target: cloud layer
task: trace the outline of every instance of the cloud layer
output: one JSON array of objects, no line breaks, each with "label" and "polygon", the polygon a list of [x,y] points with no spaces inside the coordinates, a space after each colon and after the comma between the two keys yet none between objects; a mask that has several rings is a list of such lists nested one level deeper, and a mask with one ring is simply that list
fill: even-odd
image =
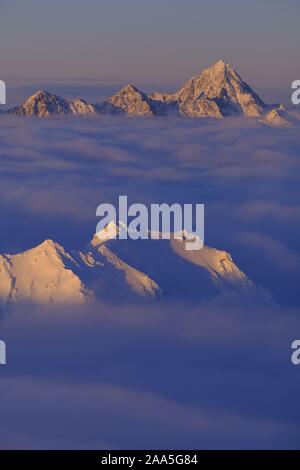
[{"label": "cloud layer", "polygon": [[300,232],[299,157],[300,139],[298,131],[293,129],[274,130],[248,120],[230,119],[221,121],[168,119],[132,119],[124,117],[58,118],[44,120],[1,117],[0,180],[1,252],[18,252],[50,238],[70,248],[82,248],[93,235],[97,222],[95,208],[102,202],[116,202],[119,194],[127,194],[130,202],[204,203],[206,207],[206,244],[231,252],[235,263],[256,282],[269,290],[281,307],[268,313],[247,308],[231,310],[221,303],[203,304],[196,307],[172,304],[143,307],[101,305],[94,311],[38,311],[22,308],[0,322],[0,336],[8,344],[8,365],[0,371],[0,444],[2,448],[175,447],[203,448],[224,447],[299,447],[298,369],[290,364],[290,346],[299,330],[299,238]]},{"label": "cloud layer", "polygon": [[[69,247],[81,248],[94,233],[97,221],[95,215],[96,207],[103,202],[117,202],[119,194],[127,194],[130,202],[204,203],[206,207],[206,242],[210,245],[229,250],[241,268],[255,280],[263,284],[282,301],[299,302],[295,293],[296,280],[299,276],[299,215],[300,210],[299,181],[299,132],[295,129],[274,130],[244,119],[213,120],[153,119],[141,119],[98,117],[85,118],[24,119],[1,116],[0,181],[1,193],[0,208],[6,224],[0,236],[1,251],[23,250],[47,238],[53,238]],[[283,284],[292,286],[286,294]],[[275,271],[273,276],[268,275],[271,268]]]},{"label": "cloud layer", "polygon": [[295,447],[298,443],[299,413],[297,383],[297,371],[290,361],[291,332],[300,329],[296,312],[286,311],[284,317],[237,309],[233,311],[219,305],[190,308],[183,304],[142,307],[131,305],[115,308],[108,304],[103,304],[93,311],[21,309],[2,322],[2,334],[8,345],[8,365],[1,371],[0,394],[1,425],[0,429],[1,447],[20,448],[233,448]]}]

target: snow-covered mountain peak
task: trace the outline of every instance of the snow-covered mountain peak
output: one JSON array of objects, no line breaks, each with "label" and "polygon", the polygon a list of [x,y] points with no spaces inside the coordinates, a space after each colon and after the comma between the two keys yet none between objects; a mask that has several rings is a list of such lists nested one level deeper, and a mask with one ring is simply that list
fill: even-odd
[{"label": "snow-covered mountain peak", "polygon": [[[194,301],[207,299],[222,295],[231,300],[254,301],[267,304],[270,299],[265,291],[256,286],[233,261],[229,253],[205,246],[200,250],[190,251],[185,249],[185,239],[179,240],[174,237],[169,240],[158,239],[152,240],[119,240],[108,237],[103,241],[96,235],[86,248],[81,251],[67,250],[59,244],[51,240],[46,240],[38,246],[18,254],[10,255],[6,254],[0,255],[0,306],[4,309],[11,303],[23,301],[45,304],[82,304],[99,298],[113,300],[121,299],[171,297]],[[118,228],[108,223],[107,231]]]},{"label": "snow-covered mountain peak", "polygon": [[49,252],[57,253],[61,253],[61,254],[65,253],[65,251],[63,247],[58,243],[50,239],[46,239],[38,245],[37,246],[26,251],[24,253],[30,252],[33,253],[39,253],[43,251],[46,252],[51,253]]},{"label": "snow-covered mountain peak", "polygon": [[248,280],[246,276],[234,263],[231,256],[228,252],[205,246],[200,250],[188,251],[190,250],[185,250],[184,243],[173,238],[171,245],[174,251],[183,258],[208,270],[214,278],[231,275],[234,276],[235,280]]},{"label": "snow-covered mountain peak", "polygon": [[95,114],[96,112],[96,106],[89,104],[84,100],[79,98],[72,100],[69,102],[70,108],[70,110],[73,114],[78,115]]},{"label": "snow-covered mountain peak", "polygon": [[24,252],[12,255],[0,255],[0,304],[4,306],[14,302],[26,301],[24,302],[32,301],[43,304],[62,303],[84,303],[91,295],[76,272],[76,263],[70,254],[66,253],[64,248],[50,240],[47,240],[38,246]]},{"label": "snow-covered mountain peak", "polygon": [[261,122],[272,127],[288,127],[292,126],[293,123],[288,119],[288,116],[285,110],[277,109],[274,108],[265,115]]},{"label": "snow-covered mountain peak", "polygon": [[137,87],[132,84],[127,84],[118,92],[121,93],[143,93]]},{"label": "snow-covered mountain peak", "polygon": [[[120,232],[120,228],[114,221],[110,221],[103,229],[95,234],[90,244],[93,247],[97,247],[109,240],[114,239]],[[125,229],[127,230],[127,227],[123,224]]]},{"label": "snow-covered mountain peak", "polygon": [[79,99],[68,101],[68,100],[44,90],[39,90],[23,102],[23,104],[10,110],[9,113],[19,115],[31,116],[46,117],[57,114],[94,114],[96,111],[95,106],[88,104],[85,100]]},{"label": "snow-covered mountain peak", "polygon": [[125,85],[120,91],[103,102],[93,105],[88,103],[81,99],[68,100],[52,94],[47,91],[40,90],[30,97],[22,105],[7,111],[13,114],[44,117],[54,114],[93,114],[97,113],[104,114],[126,114],[134,116],[180,115],[190,117],[209,117],[220,118],[235,115],[241,115],[259,117],[268,110],[266,105],[259,97],[231,66],[225,60],[219,60],[210,67],[205,69],[199,74],[190,79],[176,92],[172,94],[164,93],[153,93],[148,95],[132,84]]},{"label": "snow-covered mountain peak", "polygon": [[186,82],[180,90],[175,94],[175,98],[181,103],[181,109],[183,114],[194,116],[214,115],[216,117],[238,114],[243,114],[249,116],[259,116],[263,113],[265,106],[263,102],[258,96],[241,78],[229,64],[222,60],[210,67],[206,69],[199,75],[194,77]]},{"label": "snow-covered mountain peak", "polygon": [[113,107],[117,111],[126,113],[130,115],[144,115],[149,116],[155,114],[151,106],[151,102],[147,95],[143,92],[139,90],[133,85],[129,84],[121,89],[120,91],[107,100],[107,103]]},{"label": "snow-covered mountain peak", "polygon": [[190,79],[176,92],[172,94],[162,93],[153,93],[148,95],[132,84],[127,85],[114,95],[102,103],[93,105],[80,98],[69,100],[41,89],[25,100],[23,104],[7,111],[10,114],[45,117],[57,114],[64,114],[85,115],[98,113],[103,114],[127,114],[133,116],[179,115],[190,117],[205,117],[222,118],[227,116],[242,115],[259,118],[260,121],[267,125],[279,127],[288,127],[294,124],[299,124],[299,116],[281,105],[266,105],[261,99],[240,76],[231,65],[224,60],[219,60],[210,67],[205,69],[199,74]]},{"label": "snow-covered mountain peak", "polygon": [[68,101],[61,97],[57,95],[51,94],[49,91],[39,90],[23,102],[23,104],[10,110],[10,113],[18,115],[33,116],[46,117],[52,114],[66,114],[70,112],[70,106]]},{"label": "snow-covered mountain peak", "polygon": [[227,62],[226,63],[223,59],[218,61],[215,64],[208,68],[204,69],[202,73],[207,73],[211,75],[211,76],[215,76],[221,73],[223,73],[227,70],[233,70]]},{"label": "snow-covered mountain peak", "polygon": [[62,248],[59,244],[50,239],[47,239],[41,243],[36,249],[40,247],[43,248],[54,248],[52,249]]},{"label": "snow-covered mountain peak", "polygon": [[51,97],[51,93],[45,90],[38,90],[38,91],[33,94],[33,95],[28,98],[28,100],[38,99],[49,98]]}]

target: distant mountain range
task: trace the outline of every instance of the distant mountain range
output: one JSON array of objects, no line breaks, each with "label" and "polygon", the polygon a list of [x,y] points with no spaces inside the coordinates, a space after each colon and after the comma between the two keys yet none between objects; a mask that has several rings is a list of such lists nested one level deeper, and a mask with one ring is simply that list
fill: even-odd
[{"label": "distant mountain range", "polygon": [[67,250],[51,240],[47,240],[38,246],[18,254],[0,254],[0,310],[5,311],[13,304],[20,302],[31,302],[46,305],[86,304],[98,300],[116,301],[146,299],[161,299],[165,298],[186,301],[200,301],[214,299],[220,297],[229,301],[256,302],[261,305],[270,304],[271,300],[269,294],[251,281],[234,263],[230,255],[226,252],[205,246],[201,251],[185,251],[184,241],[174,239],[168,240],[119,240],[95,236],[88,246],[81,251]]},{"label": "distant mountain range", "polygon": [[229,64],[221,60],[209,68],[204,70],[201,74],[190,79],[174,94],[154,93],[148,95],[132,85],[127,85],[114,95],[102,103],[96,104],[89,104],[82,99],[69,100],[45,91],[39,91],[27,99],[23,104],[7,111],[7,113],[24,116],[35,116],[44,117],[56,114],[71,114],[75,115],[98,114],[125,114],[133,116],[163,116],[174,115],[197,118],[203,118],[207,117],[218,118],[241,115],[256,118],[268,125],[285,127],[293,124],[298,117],[291,116],[281,105],[267,105],[238,74]]}]

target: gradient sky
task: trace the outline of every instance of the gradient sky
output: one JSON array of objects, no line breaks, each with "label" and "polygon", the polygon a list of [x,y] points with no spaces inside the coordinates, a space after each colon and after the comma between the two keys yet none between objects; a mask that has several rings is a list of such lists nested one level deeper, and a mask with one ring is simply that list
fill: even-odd
[{"label": "gradient sky", "polygon": [[299,29],[300,0],[254,0],[250,1],[232,0],[150,0],[87,0],[83,1],[75,0],[25,0],[0,0],[1,9],[0,28],[1,54],[1,79],[46,78],[75,79],[88,78],[162,84],[180,83],[207,66],[222,58],[231,63],[247,81],[255,85],[290,86],[291,81],[300,76],[299,53],[300,40]]}]

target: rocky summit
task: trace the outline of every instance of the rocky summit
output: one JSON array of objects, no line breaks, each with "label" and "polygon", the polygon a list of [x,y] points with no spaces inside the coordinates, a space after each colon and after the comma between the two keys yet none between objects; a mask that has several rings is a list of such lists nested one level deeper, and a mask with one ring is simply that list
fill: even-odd
[{"label": "rocky summit", "polygon": [[[224,60],[221,60],[190,79],[177,91],[171,94],[155,92],[148,94],[131,84],[124,87],[118,92],[103,102],[94,104],[90,104],[82,99],[69,100],[45,91],[39,91],[30,97],[21,104],[7,112],[16,115],[45,117],[57,114],[72,114],[76,115],[97,114],[121,114],[133,116],[162,116],[174,115],[193,118],[222,118],[230,116],[243,116],[257,118],[265,125],[287,127],[291,124],[288,111],[282,112],[282,108],[278,105],[267,105],[249,85],[243,81],[239,74]],[[299,123],[299,119],[293,118],[293,122]]]}]

